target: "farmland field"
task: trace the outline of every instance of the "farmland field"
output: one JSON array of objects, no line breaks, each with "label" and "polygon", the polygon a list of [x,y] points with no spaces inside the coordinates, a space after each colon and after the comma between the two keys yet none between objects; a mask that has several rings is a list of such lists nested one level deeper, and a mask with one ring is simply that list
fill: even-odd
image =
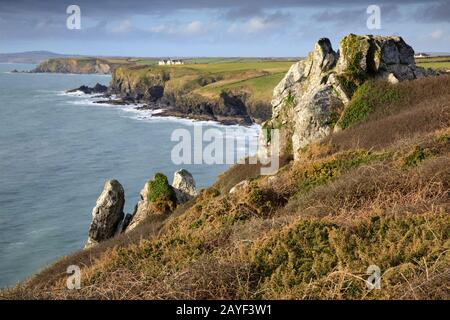
[{"label": "farmland field", "polygon": [[437,56],[439,57],[434,57],[416,58],[416,64],[421,67],[434,69],[437,70],[442,70],[447,71],[445,70],[450,70],[450,56]]}]

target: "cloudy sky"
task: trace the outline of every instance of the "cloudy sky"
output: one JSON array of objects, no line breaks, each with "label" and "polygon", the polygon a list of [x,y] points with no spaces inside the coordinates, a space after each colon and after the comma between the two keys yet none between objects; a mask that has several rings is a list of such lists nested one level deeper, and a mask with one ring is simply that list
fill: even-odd
[{"label": "cloudy sky", "polygon": [[[418,51],[450,52],[450,0],[423,1],[398,0],[394,1],[380,0],[360,1],[342,0],[338,1],[302,0],[133,0],[98,0],[94,1],[80,0],[50,0],[44,1],[22,0],[0,0],[0,52],[13,52],[33,50],[48,50],[60,53],[94,55],[151,56],[302,56],[312,49],[313,42],[322,37],[330,38],[335,47],[342,36],[349,33],[366,34],[400,35]],[[66,26],[66,21],[69,16],[66,12],[67,7],[73,4],[81,8],[81,30],[69,30]],[[381,10],[381,29],[369,30],[366,21],[369,16],[366,11],[370,4],[378,5]]]}]

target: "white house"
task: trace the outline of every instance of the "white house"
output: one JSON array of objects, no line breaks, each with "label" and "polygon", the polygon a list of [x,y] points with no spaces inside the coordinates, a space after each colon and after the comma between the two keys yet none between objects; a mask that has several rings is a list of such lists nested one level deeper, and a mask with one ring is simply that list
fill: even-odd
[{"label": "white house", "polygon": [[413,56],[416,58],[423,58],[428,57],[431,55],[424,53],[417,53]]},{"label": "white house", "polygon": [[167,60],[165,59],[158,61],[158,65],[180,65],[184,64],[184,62],[183,60],[175,59],[174,60],[170,59]]}]

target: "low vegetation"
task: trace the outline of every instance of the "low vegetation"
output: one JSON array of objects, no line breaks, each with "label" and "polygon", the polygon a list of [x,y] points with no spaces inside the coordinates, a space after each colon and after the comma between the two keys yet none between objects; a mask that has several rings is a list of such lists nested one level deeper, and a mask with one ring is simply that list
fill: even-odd
[{"label": "low vegetation", "polygon": [[400,87],[391,85],[386,81],[377,81],[371,80],[365,82],[360,86],[355,91],[351,101],[345,110],[338,124],[343,128],[347,128],[354,124],[363,120],[374,111],[376,105],[381,105],[393,103],[401,99],[401,93],[408,94],[405,92],[401,92]]},{"label": "low vegetation", "polygon": [[153,179],[148,182],[147,198],[148,202],[154,206],[157,211],[162,212],[171,212],[175,206],[176,202],[176,198],[175,193],[173,189],[170,185],[167,178],[164,174],[160,173],[156,173]]},{"label": "low vegetation", "polygon": [[[28,280],[0,293],[1,298],[102,299],[170,299],[179,298],[202,299],[449,299],[448,284],[450,280],[450,220],[449,216],[450,158],[449,138],[450,134],[450,76],[399,83],[395,87],[384,82],[370,82],[358,90],[350,104],[352,114],[341,120],[345,129],[304,149],[298,162],[283,158],[281,170],[274,176],[259,176],[259,166],[239,164],[225,172],[212,187],[201,191],[198,197],[176,210],[172,215],[158,215],[150,218],[134,230],[92,248],[62,259]],[[71,264],[82,265],[82,289],[66,290],[65,268]],[[381,269],[381,289],[368,290],[366,281],[368,268],[373,265]],[[233,186],[243,180],[250,182],[238,192],[228,193]]]}]

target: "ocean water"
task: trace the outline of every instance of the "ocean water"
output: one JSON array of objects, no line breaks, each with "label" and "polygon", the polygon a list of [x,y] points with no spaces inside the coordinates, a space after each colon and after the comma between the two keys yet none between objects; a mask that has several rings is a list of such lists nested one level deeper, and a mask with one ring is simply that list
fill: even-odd
[{"label": "ocean water", "polygon": [[[84,245],[91,220],[91,212],[106,180],[113,178],[118,179],[124,187],[126,199],[125,212],[132,212],[145,181],[157,172],[163,172],[172,180],[174,171],[183,167],[193,174],[198,187],[205,187],[213,183],[218,175],[228,167],[222,164],[175,165],[171,159],[171,151],[178,142],[170,140],[174,129],[186,129],[192,132],[199,123],[186,120],[152,117],[151,112],[143,111],[138,112],[132,107],[92,104],[93,97],[80,94],[67,95],[64,91],[85,84],[91,86],[98,82],[106,85],[110,80],[110,76],[96,75],[39,74],[13,74],[8,72],[14,69],[23,70],[31,69],[33,65],[0,64],[0,287],[11,286],[47,265],[59,257],[71,253]],[[214,128],[225,132],[225,127],[217,124],[203,123],[203,130]],[[257,135],[257,127],[244,129],[247,136]],[[230,134],[227,139],[235,139],[236,135]]]}]

